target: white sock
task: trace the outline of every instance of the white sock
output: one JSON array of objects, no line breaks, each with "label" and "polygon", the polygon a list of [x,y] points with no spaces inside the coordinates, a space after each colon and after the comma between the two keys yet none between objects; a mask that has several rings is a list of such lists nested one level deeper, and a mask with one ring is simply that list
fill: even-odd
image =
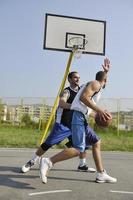
[{"label": "white sock", "polygon": [[82,166],[86,164],[86,158],[82,158],[84,159],[80,159],[79,164],[79,166]]},{"label": "white sock", "polygon": [[38,161],[40,157],[38,155],[37,156],[35,152],[34,155],[33,155],[31,160],[33,160],[33,162],[37,162]]}]

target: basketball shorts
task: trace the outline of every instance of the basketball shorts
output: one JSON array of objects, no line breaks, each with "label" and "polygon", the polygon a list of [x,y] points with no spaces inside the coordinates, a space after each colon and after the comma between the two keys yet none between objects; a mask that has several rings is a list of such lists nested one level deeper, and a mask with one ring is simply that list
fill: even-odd
[{"label": "basketball shorts", "polygon": [[94,131],[86,122],[86,120],[84,116],[81,112],[77,111],[74,111],[73,114],[71,127],[72,135],[73,147],[77,149],[81,152],[84,152],[85,150],[85,145],[90,146],[94,144],[99,141],[100,138],[97,135]]},{"label": "basketball shorts", "polygon": [[62,124],[56,123],[55,123],[50,133],[45,142],[46,144],[50,145],[54,145],[59,143],[64,140],[64,139],[69,137],[71,134],[71,130],[67,127]]},{"label": "basketball shorts", "polygon": [[[64,140],[64,139],[68,138],[68,142],[65,145],[69,148],[73,146],[72,138],[72,134],[70,129],[62,124],[58,123],[55,123],[50,133],[45,142],[41,144],[42,149],[45,151],[46,151],[54,145],[58,144]],[[90,145],[86,144],[85,149],[86,150],[90,148]]]}]

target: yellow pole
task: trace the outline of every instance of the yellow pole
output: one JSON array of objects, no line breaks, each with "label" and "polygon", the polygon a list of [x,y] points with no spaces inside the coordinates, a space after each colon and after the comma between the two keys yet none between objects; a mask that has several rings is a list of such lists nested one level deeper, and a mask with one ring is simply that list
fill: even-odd
[{"label": "yellow pole", "polygon": [[119,130],[120,116],[120,104],[119,106],[120,102],[118,98],[117,101],[117,136],[119,136]]},{"label": "yellow pole", "polygon": [[41,139],[40,140],[40,144],[42,144],[46,135],[50,125],[55,114],[56,110],[58,104],[59,96],[61,92],[64,88],[67,77],[69,73],[70,68],[74,53],[75,52],[71,52],[69,57],[66,69],[64,76],[64,77],[61,84],[56,98],[52,109],[51,114],[46,125],[46,127],[43,134],[42,135]]}]

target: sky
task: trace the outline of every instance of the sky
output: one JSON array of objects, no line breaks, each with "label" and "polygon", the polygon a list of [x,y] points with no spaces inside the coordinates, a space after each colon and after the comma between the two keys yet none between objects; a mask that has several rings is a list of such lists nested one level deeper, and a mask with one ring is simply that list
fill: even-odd
[{"label": "sky", "polygon": [[105,0],[39,0],[0,0],[0,97],[55,97],[57,93],[63,78],[69,56],[69,52],[63,52],[47,50],[43,50],[45,15],[47,13],[77,17],[106,21],[106,56],[84,54],[80,59],[73,60],[71,67],[71,71],[78,71],[81,77],[80,82],[82,84],[94,79],[96,72],[102,69],[101,66],[105,57],[109,58],[111,62],[111,67],[108,79],[108,84],[104,92],[104,98],[132,98],[133,96],[133,47],[133,0],[113,0],[109,1]]}]

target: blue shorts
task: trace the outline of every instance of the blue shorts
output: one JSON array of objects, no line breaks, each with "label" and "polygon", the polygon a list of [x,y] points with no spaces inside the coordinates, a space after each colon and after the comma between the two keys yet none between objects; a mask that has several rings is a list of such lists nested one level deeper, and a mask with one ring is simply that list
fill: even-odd
[{"label": "blue shorts", "polygon": [[[72,147],[73,146],[72,137],[72,133],[70,129],[62,124],[58,123],[54,123],[53,127],[45,142],[42,144],[42,148],[44,148],[45,152],[47,149],[46,147],[43,147],[43,145],[46,146],[45,145],[49,148],[54,145],[58,144],[64,140],[64,139],[68,138],[69,142],[68,147]],[[87,143],[86,142],[85,149],[86,150],[90,148],[90,145]],[[67,144],[66,145],[67,147]]]},{"label": "blue shorts", "polygon": [[71,127],[72,135],[73,147],[77,149],[81,152],[84,152],[85,150],[85,146],[88,145],[86,146],[92,145],[99,141],[99,137],[97,135],[93,130],[86,122],[86,120],[84,116],[81,112],[77,111],[74,111],[73,114]]},{"label": "blue shorts", "polygon": [[72,135],[71,130],[67,127],[62,124],[56,123],[54,123],[53,127],[50,133],[45,142],[46,144],[51,146],[59,143],[64,140],[64,139],[70,137],[68,136]]}]

